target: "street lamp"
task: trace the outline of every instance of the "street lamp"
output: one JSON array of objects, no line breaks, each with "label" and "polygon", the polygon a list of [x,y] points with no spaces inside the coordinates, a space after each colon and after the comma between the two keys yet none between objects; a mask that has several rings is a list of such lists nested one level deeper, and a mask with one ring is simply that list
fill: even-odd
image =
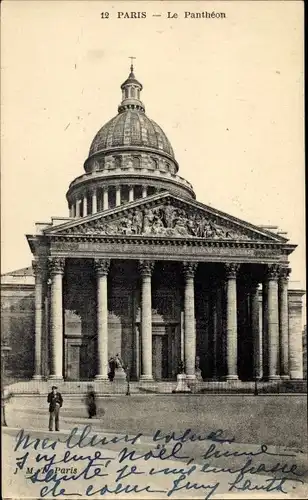
[{"label": "street lamp", "polygon": [[4,385],[5,371],[5,367],[6,355],[11,351],[11,347],[5,344],[1,344],[1,422],[2,426],[7,426],[5,415],[5,402]]}]

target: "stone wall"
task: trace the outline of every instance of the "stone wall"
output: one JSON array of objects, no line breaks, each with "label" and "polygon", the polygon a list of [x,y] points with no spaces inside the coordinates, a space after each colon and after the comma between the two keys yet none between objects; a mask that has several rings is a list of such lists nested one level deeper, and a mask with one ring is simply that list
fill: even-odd
[{"label": "stone wall", "polygon": [[307,326],[305,325],[303,332],[302,343],[303,341],[303,378],[306,379],[307,379]]},{"label": "stone wall", "polygon": [[1,286],[1,328],[2,342],[5,341],[11,348],[11,352],[7,355],[6,368],[7,379],[18,380],[27,379],[32,377],[34,369],[34,281],[33,277],[20,273],[20,275],[13,276],[9,280],[3,275]]}]

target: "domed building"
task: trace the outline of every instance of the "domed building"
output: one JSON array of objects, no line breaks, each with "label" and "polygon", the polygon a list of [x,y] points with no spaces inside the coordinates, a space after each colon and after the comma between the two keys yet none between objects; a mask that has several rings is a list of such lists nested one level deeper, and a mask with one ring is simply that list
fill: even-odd
[{"label": "domed building", "polygon": [[[191,184],[179,175],[179,167],[170,141],[160,126],[146,115],[141,97],[142,87],[131,68],[129,76],[121,86],[122,96],[117,115],[107,122],[95,135],[84,163],[84,173],[72,181],[66,194],[69,217],[53,218],[49,223],[36,223],[36,234],[26,235],[33,255],[34,334],[27,353],[33,353],[34,380],[43,387],[44,381],[55,380],[62,384],[62,391],[77,389],[82,381],[92,380],[99,392],[112,392],[118,384],[110,385],[111,359],[118,362],[114,380],[122,384],[127,373],[135,391],[150,387],[154,391],[170,391],[174,389],[177,374],[182,371],[190,390],[205,386],[213,381],[238,381],[244,384],[257,378],[267,380],[302,379],[301,328],[299,324],[303,291],[288,291],[289,257],[296,247],[288,241],[286,234],[273,227],[256,226],[198,202]],[[21,297],[27,297],[26,282],[20,290]]]}]

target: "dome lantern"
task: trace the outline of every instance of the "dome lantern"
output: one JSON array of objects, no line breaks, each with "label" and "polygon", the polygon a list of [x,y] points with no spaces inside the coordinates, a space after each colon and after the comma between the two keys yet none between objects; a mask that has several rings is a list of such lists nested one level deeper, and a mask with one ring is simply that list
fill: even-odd
[{"label": "dome lantern", "polygon": [[145,109],[144,105],[140,99],[140,94],[143,87],[141,83],[135,78],[133,64],[131,64],[130,69],[130,73],[128,77],[125,81],[121,86],[122,94],[122,101],[118,108],[118,112],[121,113],[129,109],[135,109],[139,111],[145,112]]}]

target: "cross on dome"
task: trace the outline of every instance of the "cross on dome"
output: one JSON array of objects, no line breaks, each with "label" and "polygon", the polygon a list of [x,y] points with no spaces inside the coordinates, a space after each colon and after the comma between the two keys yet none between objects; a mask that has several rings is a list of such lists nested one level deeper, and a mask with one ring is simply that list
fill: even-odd
[{"label": "cross on dome", "polygon": [[134,69],[133,64],[133,60],[137,58],[133,56],[130,56],[129,59],[131,59],[131,65],[130,70],[132,74]]}]

